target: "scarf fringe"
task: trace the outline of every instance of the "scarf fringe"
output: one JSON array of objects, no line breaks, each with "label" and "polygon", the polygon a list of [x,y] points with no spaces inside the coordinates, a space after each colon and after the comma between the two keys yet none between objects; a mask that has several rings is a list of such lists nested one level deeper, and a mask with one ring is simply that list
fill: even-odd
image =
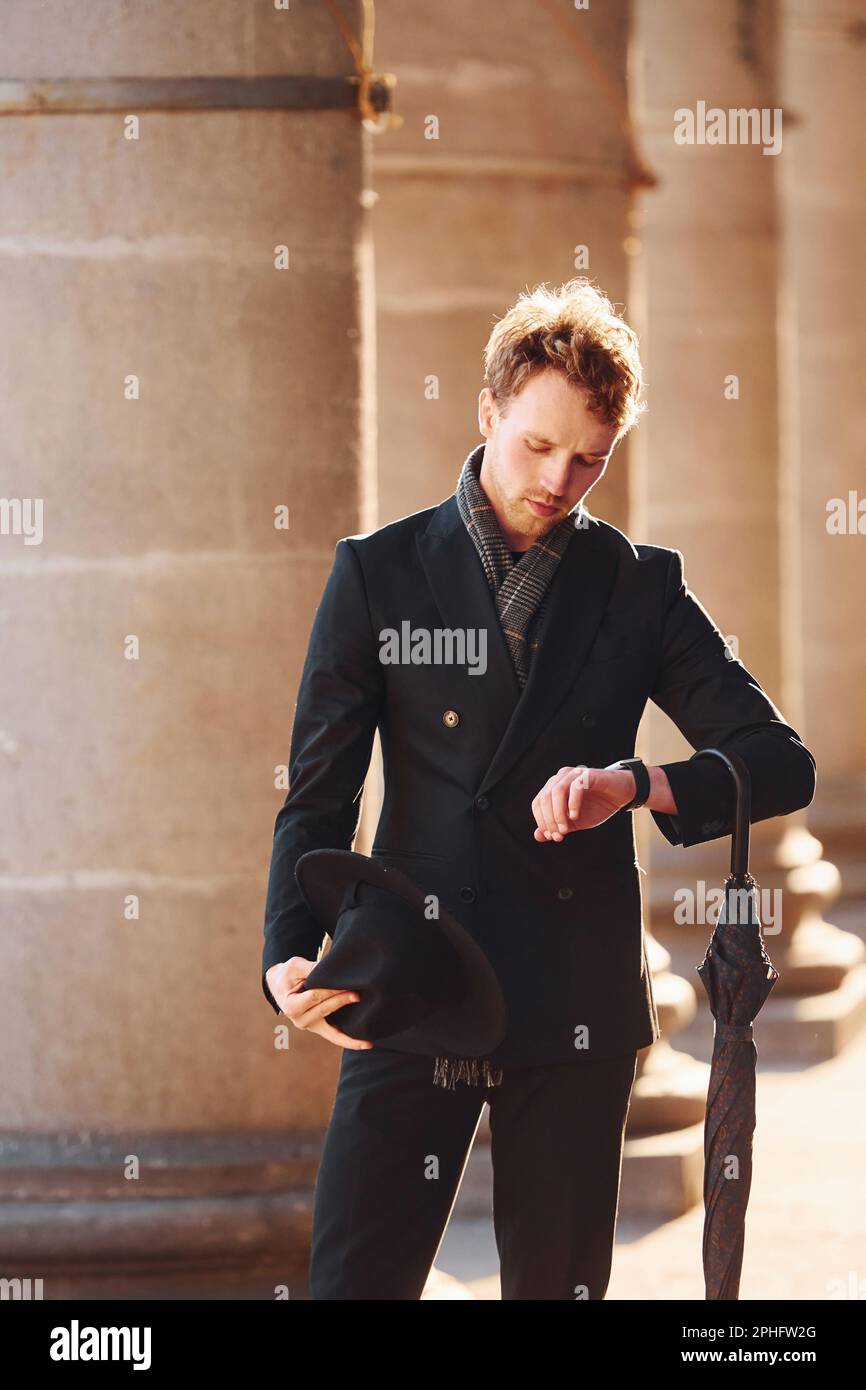
[{"label": "scarf fringe", "polygon": [[495,1086],[502,1084],[503,1068],[492,1068],[487,1058],[454,1058],[440,1055],[435,1061],[433,1076],[433,1083],[454,1091],[457,1081],[463,1081],[469,1085]]}]

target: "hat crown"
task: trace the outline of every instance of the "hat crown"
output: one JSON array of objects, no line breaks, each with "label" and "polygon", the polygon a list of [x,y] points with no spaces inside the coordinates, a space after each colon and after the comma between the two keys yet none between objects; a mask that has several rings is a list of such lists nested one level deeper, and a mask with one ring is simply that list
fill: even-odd
[{"label": "hat crown", "polygon": [[[435,930],[435,919],[430,919],[416,906],[376,885],[359,879],[350,885],[335,924],[331,951],[332,969],[350,972],[352,984],[345,986],[360,991],[372,988],[393,1000],[400,996],[409,996],[437,1007],[453,995],[460,971],[460,962],[450,942]],[[411,949],[407,950],[407,931],[412,932]]]},{"label": "hat crown", "polygon": [[295,871],[300,890],[318,925],[331,936],[332,945],[306,977],[302,989],[352,990],[360,1000],[341,1005],[325,1017],[330,1024],[351,1037],[391,1045],[398,1050],[438,1056],[444,1052],[477,1056],[495,1047],[505,1034],[507,1013],[495,970],[479,944],[439,896],[441,883],[433,895],[418,880],[376,859],[346,850],[324,848],[307,851],[297,861]]}]

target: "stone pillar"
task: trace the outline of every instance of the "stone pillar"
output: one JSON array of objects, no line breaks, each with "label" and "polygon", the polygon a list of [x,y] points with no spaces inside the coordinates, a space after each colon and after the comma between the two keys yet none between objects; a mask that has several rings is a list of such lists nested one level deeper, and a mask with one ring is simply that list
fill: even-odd
[{"label": "stone pillar", "polygon": [[[38,544],[8,526],[0,537],[3,590],[3,821],[0,1046],[5,1068],[0,1107],[0,1275],[45,1277],[45,1295],[224,1290],[303,1297],[312,1187],[341,1051],[283,1029],[260,991],[261,924],[274,818],[286,792],[274,769],[288,760],[294,701],[309,629],[339,538],[370,525],[370,293],[364,133],[356,110],[333,95],[352,63],[327,8],[307,2],[284,9],[205,0],[183,12],[166,2],[124,8],[83,0],[72,23],[48,7],[12,0],[4,8],[4,78],[129,78],[123,110],[2,114],[4,211],[0,250],[5,345],[0,357],[4,423],[4,497],[43,504]],[[138,110],[136,79],[218,75],[259,78],[279,72],[335,79],[321,109]],[[342,5],[357,33],[359,0]]]},{"label": "stone pillar", "polygon": [[[797,436],[788,442],[799,463],[800,552],[807,581],[803,586],[803,647],[804,709],[819,770],[818,795],[808,811],[808,825],[840,867],[844,896],[866,898],[866,727],[862,715],[866,670],[866,538],[866,471],[862,446],[866,435],[866,400],[862,388],[862,345],[866,322],[866,289],[859,265],[866,236],[866,122],[863,87],[866,22],[858,0],[843,0],[828,13],[804,0],[785,0],[782,52],[782,100],[794,119],[781,172],[786,319],[782,345],[792,415],[798,419]],[[848,498],[853,491],[859,510],[852,526]],[[829,515],[839,509],[844,519],[839,526]]]},{"label": "stone pillar", "polygon": [[[483,383],[482,350],[491,328],[521,290],[544,280],[554,286],[577,274],[589,274],[617,303],[628,305],[627,232],[631,197],[627,151],[616,113],[625,107],[625,72],[629,6],[626,0],[569,12],[562,28],[541,4],[528,12],[523,0],[446,0],[435,7],[413,7],[410,23],[401,0],[378,0],[376,31],[377,65],[398,75],[396,102],[404,126],[373,143],[377,201],[373,213],[377,269],[379,495],[381,524],[442,500],[454,490],[463,460],[482,438],[477,428],[477,397]],[[592,505],[619,526],[627,518],[630,444],[626,442],[592,497]],[[617,94],[616,107],[582,54],[588,45],[610,75]]]},{"label": "stone pillar", "polygon": [[[527,23],[526,7],[515,0],[486,0],[468,7],[452,0],[431,10],[414,10],[410,25],[398,0],[381,0],[377,7],[377,65],[398,75],[396,103],[405,125],[374,145],[377,286],[379,511],[383,523],[443,500],[454,490],[461,465],[479,436],[476,399],[483,382],[481,353],[491,327],[523,288],[545,280],[554,286],[579,273],[589,274],[633,318],[631,267],[639,195],[634,160],[619,121],[627,110],[626,81],[629,5],[623,2],[567,12],[561,25],[540,5]],[[642,1054],[632,1101],[629,1133],[693,1124],[703,1115],[707,1069],[662,1044]],[[635,483],[632,463],[635,438],[629,437],[590,499],[591,508],[629,533]],[[676,1032],[695,1012],[694,989],[671,972],[669,954],[651,939],[648,944],[662,1029]],[[489,1204],[489,1172],[483,1151],[472,1161],[478,1177],[464,1185],[464,1209]],[[597,62],[608,75],[613,94],[598,73]],[[638,1191],[644,1184],[629,1180],[625,1189]]]},{"label": "stone pillar", "polygon": [[[783,128],[780,153],[764,155],[762,143],[676,143],[673,132],[687,109],[704,131],[702,109],[779,109],[777,10],[772,0],[745,7],[732,0],[708,10],[675,0],[663,7],[644,2],[638,8],[639,66],[645,101],[645,149],[663,184],[659,193],[647,200],[644,234],[651,409],[641,428],[647,463],[647,502],[651,539],[683,550],[687,581],[728,637],[730,644],[806,739],[801,628],[798,474],[783,441],[791,437],[791,417],[780,407],[778,317],[785,296],[780,290],[778,186],[788,136]],[[832,1054],[846,1033],[839,1017],[862,1013],[860,997],[850,998],[849,972],[863,959],[863,943],[821,921],[821,911],[839,891],[839,875],[808,831],[803,813],[753,826],[751,867],[771,908],[782,905],[782,934],[767,936],[769,953],[782,974],[761,1021],[761,1055],[790,1054],[793,1045],[809,1056]],[[652,838],[652,915],[681,968],[690,970],[701,960],[712,922],[672,931],[675,890],[721,887],[729,860],[729,837],[684,851]],[[691,747],[656,710],[650,723],[654,763],[691,755]],[[803,1006],[803,997],[819,991],[823,1000]]]}]

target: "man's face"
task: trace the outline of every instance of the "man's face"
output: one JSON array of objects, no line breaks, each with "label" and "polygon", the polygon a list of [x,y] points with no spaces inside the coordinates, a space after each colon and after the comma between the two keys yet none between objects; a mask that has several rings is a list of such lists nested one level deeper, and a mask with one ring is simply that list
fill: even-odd
[{"label": "man's face", "polygon": [[504,418],[487,386],[479,394],[479,428],[487,440],[479,481],[494,508],[502,533],[512,549],[526,549],[560,522],[603,474],[617,436],[617,430],[588,409],[588,394],[584,388],[572,386],[561,371],[549,368],[532,376],[520,394],[512,399]]}]

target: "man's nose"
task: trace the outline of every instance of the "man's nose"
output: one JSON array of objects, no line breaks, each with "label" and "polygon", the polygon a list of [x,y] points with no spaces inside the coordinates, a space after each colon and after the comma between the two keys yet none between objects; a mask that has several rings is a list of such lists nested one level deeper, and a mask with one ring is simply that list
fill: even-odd
[{"label": "man's nose", "polygon": [[550,498],[554,501],[560,501],[564,498],[567,488],[570,469],[568,462],[558,466],[547,466],[540,480],[540,484]]}]

